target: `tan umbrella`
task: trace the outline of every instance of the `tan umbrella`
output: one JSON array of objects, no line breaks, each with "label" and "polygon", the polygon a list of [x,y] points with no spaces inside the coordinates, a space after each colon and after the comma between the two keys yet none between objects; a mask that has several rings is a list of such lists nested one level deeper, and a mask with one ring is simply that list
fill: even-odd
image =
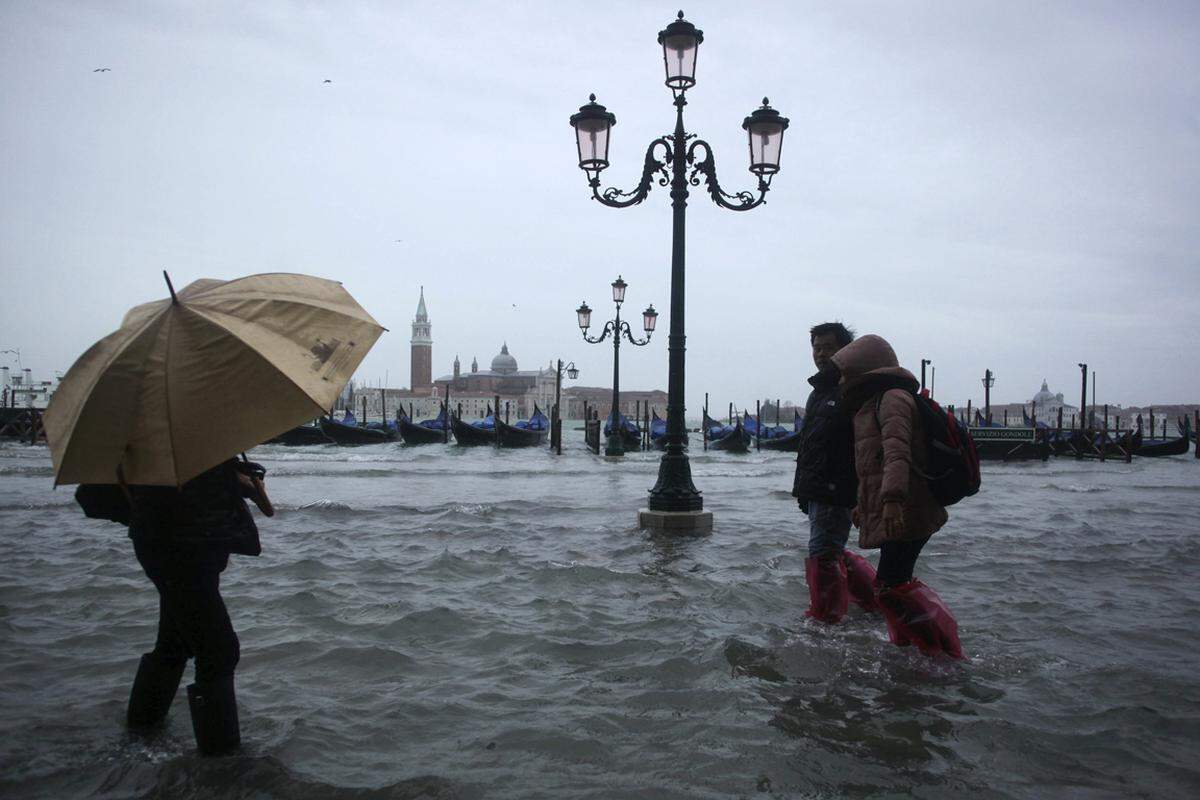
[{"label": "tan umbrella", "polygon": [[57,483],[116,483],[118,465],[130,484],[179,485],[219,463],[328,410],[383,329],[336,281],[295,274],[257,274],[230,281],[199,279],[169,298],[137,306],[127,313],[120,328],[90,347],[67,372],[45,413],[44,420]]}]

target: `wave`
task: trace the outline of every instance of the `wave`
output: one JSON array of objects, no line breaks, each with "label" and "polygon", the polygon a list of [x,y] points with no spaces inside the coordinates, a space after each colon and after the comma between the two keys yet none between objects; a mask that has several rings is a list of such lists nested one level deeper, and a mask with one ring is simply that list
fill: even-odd
[{"label": "wave", "polygon": [[0,476],[44,476],[53,477],[54,473],[53,467],[48,465],[40,464],[38,465],[8,465],[0,466]]},{"label": "wave", "polygon": [[1060,485],[1052,483],[1046,483],[1039,486],[1038,488],[1069,493],[1082,493],[1086,494],[1095,493],[1102,493],[1111,491],[1112,487],[1105,485],[1096,485],[1076,484]]},{"label": "wave", "polygon": [[339,512],[353,511],[354,509],[349,505],[345,503],[328,499],[321,499],[299,506],[297,510],[304,511]]}]

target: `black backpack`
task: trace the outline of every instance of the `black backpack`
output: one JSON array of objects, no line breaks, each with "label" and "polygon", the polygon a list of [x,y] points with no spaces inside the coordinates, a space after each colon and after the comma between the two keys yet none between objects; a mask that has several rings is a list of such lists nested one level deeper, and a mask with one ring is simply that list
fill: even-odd
[{"label": "black backpack", "polygon": [[[919,421],[924,436],[928,456],[927,473],[913,465],[913,471],[926,480],[935,500],[945,508],[977,493],[981,486],[980,464],[977,449],[968,429],[960,425],[957,420],[924,393],[913,393]],[[876,421],[882,431],[879,414],[883,392],[876,399],[875,413]]]},{"label": "black backpack", "polygon": [[87,518],[107,520],[125,525],[130,525],[132,511],[127,487],[115,484],[80,484],[75,491],[75,498]]}]

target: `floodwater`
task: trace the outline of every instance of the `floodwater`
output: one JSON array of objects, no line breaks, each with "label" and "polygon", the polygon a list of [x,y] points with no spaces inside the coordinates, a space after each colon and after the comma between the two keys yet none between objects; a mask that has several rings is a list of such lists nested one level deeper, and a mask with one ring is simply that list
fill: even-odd
[{"label": "floodwater", "polygon": [[716,798],[753,797],[1192,798],[1200,796],[1200,462],[1190,457],[1105,464],[1069,461],[985,466],[983,493],[951,509],[951,523],[927,547],[917,570],[957,615],[967,663],[938,662],[888,643],[882,619],[854,609],[845,623],[831,628],[805,620],[804,523],[790,496],[790,455],[694,453],[693,475],[717,521],[713,535],[695,539],[657,538],[635,528],[635,514],[657,470],[657,454],[633,454],[617,464],[588,454],[570,429],[567,453],[386,445],[358,448],[259,448],[278,515],[260,523],[265,553],[259,558],[235,557],[222,583],[243,650],[237,679],[245,748],[240,756],[197,759],[182,689],[163,732],[139,738],[123,728],[125,702],[140,653],[152,646],[157,596],[137,567],[123,528],[81,517],[69,488],[54,490],[46,449],[0,446],[0,796],[46,798]]}]

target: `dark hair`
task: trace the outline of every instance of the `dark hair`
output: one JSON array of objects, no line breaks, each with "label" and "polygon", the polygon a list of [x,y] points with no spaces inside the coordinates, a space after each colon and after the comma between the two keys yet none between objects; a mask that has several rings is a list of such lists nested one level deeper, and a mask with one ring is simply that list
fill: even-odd
[{"label": "dark hair", "polygon": [[816,338],[830,334],[834,335],[839,346],[843,347],[851,343],[854,339],[855,332],[840,322],[827,322],[813,326],[810,330],[810,345],[814,342]]}]

